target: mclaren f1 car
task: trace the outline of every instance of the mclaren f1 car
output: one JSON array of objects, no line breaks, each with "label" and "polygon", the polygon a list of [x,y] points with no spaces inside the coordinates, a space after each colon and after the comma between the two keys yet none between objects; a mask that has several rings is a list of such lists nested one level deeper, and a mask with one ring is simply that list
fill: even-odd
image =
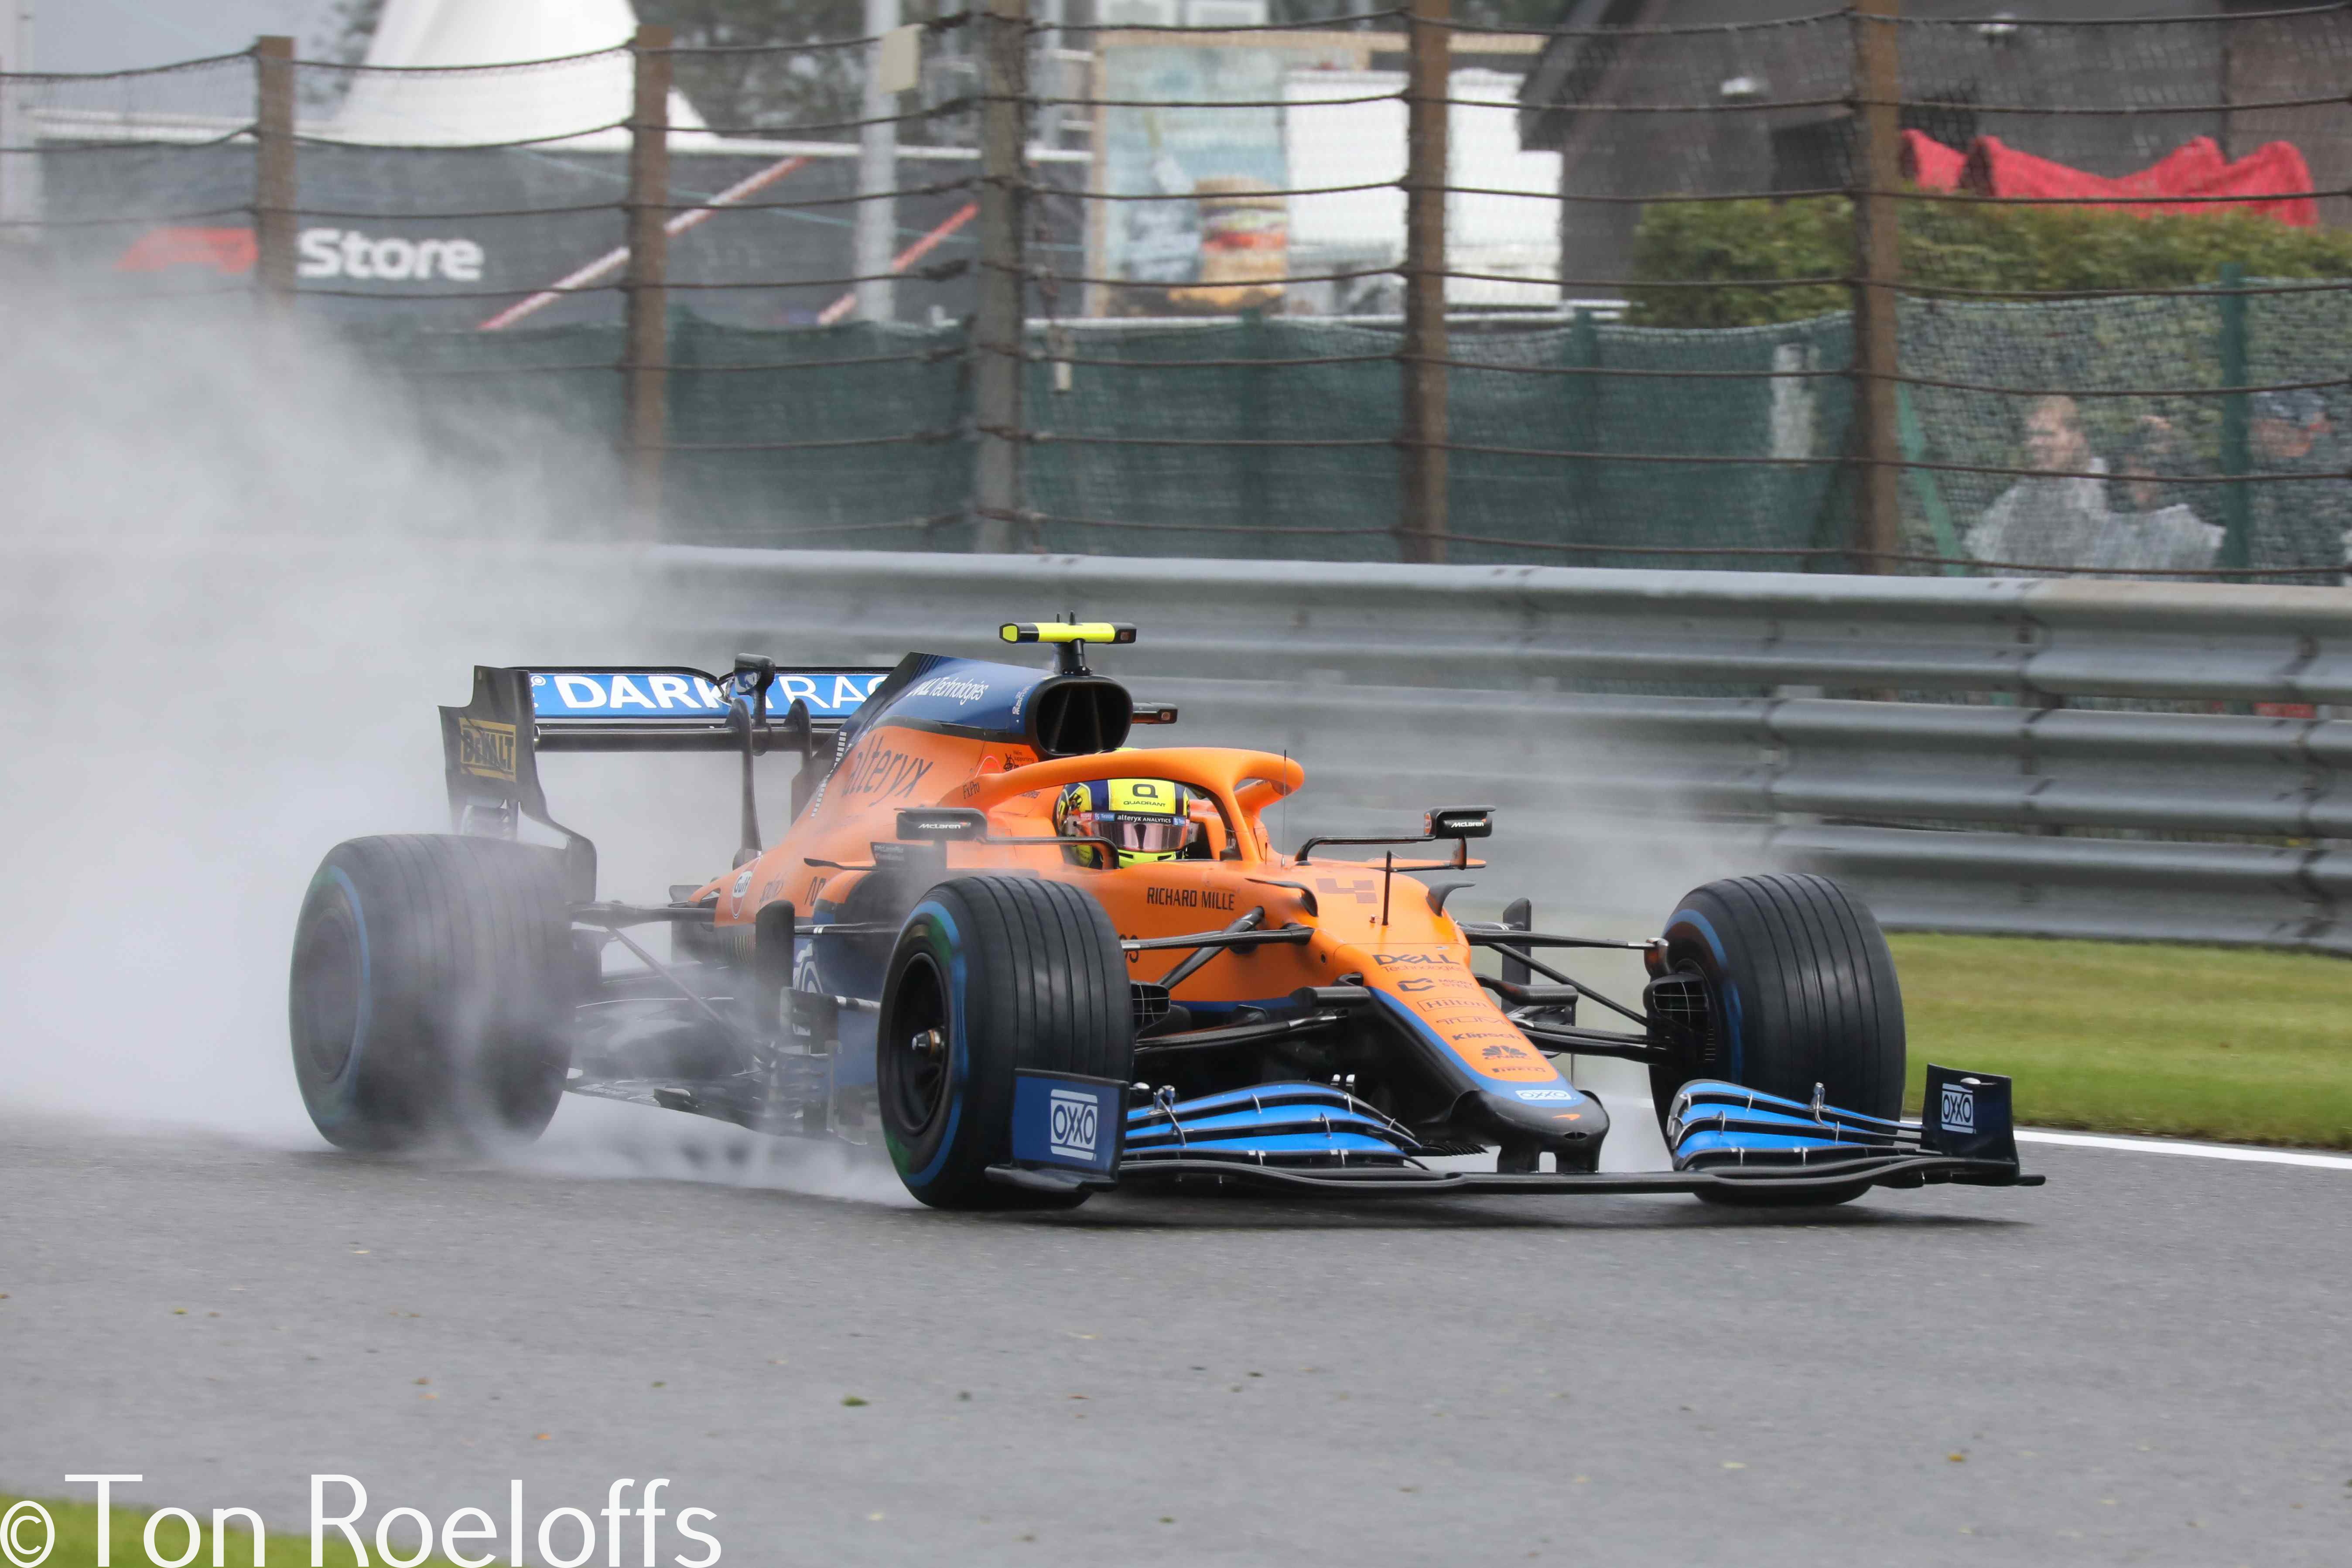
[{"label": "mclaren f1 car", "polygon": [[[441,710],[452,834],[357,838],[328,852],[300,908],[290,981],[293,1068],[318,1130],[339,1146],[378,1150],[535,1137],[567,1090],[711,1117],[764,1132],[882,1144],[912,1194],[940,1208],[1067,1207],[1098,1190],[1212,1186],[1357,1195],[1473,1192],[1671,1193],[1748,1205],[1838,1204],[1875,1186],[2021,1184],[2004,1078],[1929,1068],[1923,1118],[1900,1120],[1906,1047],[1896,974],[1871,912],[1835,882],[1804,874],[1737,877],[1692,890],[1649,941],[1538,931],[1524,899],[1486,922],[1449,911],[1496,821],[1485,806],[1441,806],[1393,834],[1275,844],[1265,812],[1305,783],[1297,761],[1254,750],[1129,744],[1131,730],[1179,717],[1087,667],[1088,646],[1133,642],[1129,626],[1051,623],[1002,627],[1006,643],[1052,647],[1045,667],[915,653],[892,668],[786,668],[745,657],[725,676],[677,668],[478,668],[469,703]],[[594,846],[551,816],[536,759],[570,752],[719,752],[741,759],[740,846],[729,870],[644,904],[599,898]],[[1602,1171],[1610,1111],[1557,1064],[1598,1055],[1646,1067],[1671,1169]],[[1616,999],[1570,976],[1562,955],[1598,948],[1638,951],[1648,980],[1639,998]],[[751,784],[761,757],[796,758],[790,827],[764,843]]]}]

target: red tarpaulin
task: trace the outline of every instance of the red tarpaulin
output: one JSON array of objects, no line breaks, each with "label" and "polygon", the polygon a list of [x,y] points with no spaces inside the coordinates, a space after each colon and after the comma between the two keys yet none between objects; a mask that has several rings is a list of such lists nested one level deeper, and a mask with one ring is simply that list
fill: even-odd
[{"label": "red tarpaulin", "polygon": [[[1963,153],[1913,129],[1903,132],[1902,165],[1905,178],[1927,189],[1968,191],[1987,196],[2079,200],[2140,213],[2197,213],[2250,210],[2293,226],[2316,226],[2317,216],[2311,174],[2300,152],[2290,142],[2272,141],[2235,162],[2226,161],[2215,141],[2202,136],[2192,139],[2147,169],[2116,179],[2100,176],[2013,149],[1991,136],[1978,137]],[[2234,200],[2167,201],[2166,197],[2239,198]]]}]

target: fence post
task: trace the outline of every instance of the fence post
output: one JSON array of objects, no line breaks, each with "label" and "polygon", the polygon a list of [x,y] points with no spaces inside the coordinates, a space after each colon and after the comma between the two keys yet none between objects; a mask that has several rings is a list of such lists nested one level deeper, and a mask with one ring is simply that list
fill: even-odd
[{"label": "fence post", "polygon": [[[0,147],[9,150],[0,156],[0,242],[30,247],[42,242],[42,159],[36,151],[25,88],[0,82]],[[35,20],[29,2],[9,6],[15,14],[13,25],[0,23],[0,68],[15,75],[29,73],[35,68],[33,48]]]},{"label": "fence post", "polygon": [[[2220,464],[2221,473],[2235,479],[2221,486],[2221,514],[2225,533],[2216,565],[2223,569],[2242,569],[2251,565],[2251,486],[2242,478],[2252,470],[2250,445],[2250,395],[2235,390],[2221,398]],[[2242,388],[2249,384],[2247,298],[2242,291],[2245,278],[2242,263],[2229,262],[2220,268],[2220,381],[2224,388]]]},{"label": "fence post", "polygon": [[[1584,374],[1565,377],[1567,396],[1564,447],[1591,451],[1601,449],[1604,414],[1602,383],[1597,373],[1601,367],[1601,348],[1598,321],[1591,309],[1580,305],[1574,310],[1567,345],[1570,363]],[[1568,479],[1577,492],[1570,500],[1570,512],[1579,527],[1588,526],[1599,505],[1601,472],[1598,463],[1580,458],[1567,462]],[[1628,557],[1583,555],[1563,557],[1566,563],[1604,564]]]},{"label": "fence post", "polygon": [[1853,110],[1855,136],[1853,215],[1853,360],[1859,472],[1856,493],[1854,549],[1865,572],[1894,572],[1901,542],[1896,286],[1900,272],[1896,189],[1899,182],[1899,45],[1895,25],[1901,0],[1854,0],[1853,6]]},{"label": "fence post", "polygon": [[290,309],[297,280],[297,209],[299,205],[295,126],[296,89],[293,38],[268,35],[257,39],[254,49],[256,66],[255,280],[266,308]]},{"label": "fence post", "polygon": [[1448,332],[1445,316],[1445,231],[1450,74],[1450,0],[1412,0],[1410,7],[1403,322],[1402,370],[1401,500],[1398,522],[1400,559],[1409,563],[1438,563],[1446,556],[1448,460]]},{"label": "fence post", "polygon": [[974,479],[975,550],[985,552],[1011,552],[1021,540],[1024,271],[1025,163],[1027,30],[1024,0],[988,0],[981,15],[982,83],[978,297],[974,327],[976,444]]},{"label": "fence post", "polygon": [[654,538],[661,532],[663,458],[667,437],[667,358],[666,280],[668,191],[667,110],[673,76],[671,28],[645,24],[637,28],[633,46],[634,99],[625,208],[629,260],[625,288],[625,451],[635,528]]},{"label": "fence post", "polygon": [[865,28],[875,40],[864,52],[866,73],[860,101],[860,117],[868,122],[859,128],[857,193],[861,199],[855,207],[852,272],[864,279],[856,285],[858,314],[867,321],[887,321],[895,318],[894,285],[887,275],[896,248],[897,205],[890,193],[897,187],[898,124],[883,121],[897,111],[898,96],[886,80],[883,68],[891,36],[900,25],[900,0],[864,0]]}]

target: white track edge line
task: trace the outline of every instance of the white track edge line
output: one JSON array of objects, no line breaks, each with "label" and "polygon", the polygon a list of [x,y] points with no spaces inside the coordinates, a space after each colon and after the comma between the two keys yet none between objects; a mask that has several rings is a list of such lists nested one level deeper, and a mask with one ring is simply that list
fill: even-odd
[{"label": "white track edge line", "polygon": [[2229,1161],[2352,1170],[2352,1156],[2167,1140],[2039,1131],[2019,1129],[2014,1135],[2019,1142],[2184,1156]]}]

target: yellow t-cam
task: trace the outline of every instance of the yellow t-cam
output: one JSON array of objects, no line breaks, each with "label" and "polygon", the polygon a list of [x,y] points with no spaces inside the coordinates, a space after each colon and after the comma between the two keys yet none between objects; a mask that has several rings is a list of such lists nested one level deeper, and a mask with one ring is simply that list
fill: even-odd
[{"label": "yellow t-cam", "polygon": [[1008,643],[1076,644],[1080,643],[1132,644],[1137,640],[1136,626],[1127,624],[1098,622],[1077,623],[1006,623],[1000,627],[1001,639]]}]

